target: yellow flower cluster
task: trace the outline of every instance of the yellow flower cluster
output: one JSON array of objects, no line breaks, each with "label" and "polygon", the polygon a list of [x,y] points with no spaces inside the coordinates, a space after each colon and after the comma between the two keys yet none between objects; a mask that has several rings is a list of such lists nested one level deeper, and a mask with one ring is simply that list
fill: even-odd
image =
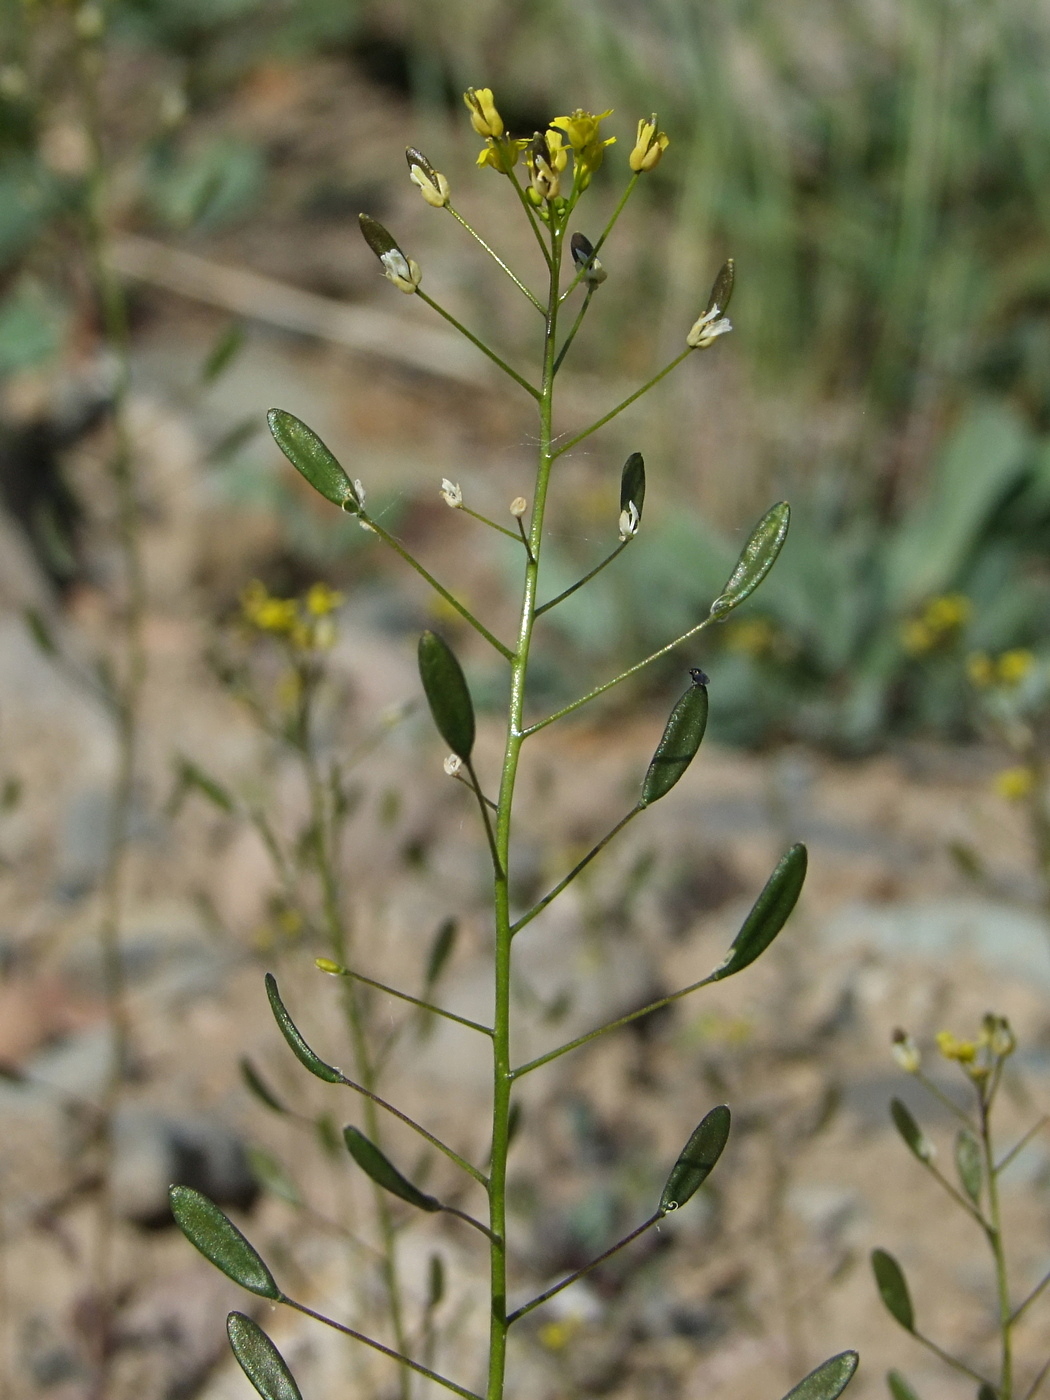
[{"label": "yellow flower cluster", "polygon": [[976,1057],[978,1046],[977,1042],[959,1039],[952,1033],[946,1030],[939,1032],[936,1036],[936,1042],[940,1053],[945,1059],[952,1060],[965,1064],[973,1062]]},{"label": "yellow flower cluster", "polygon": [[994,787],[999,796],[1011,801],[1020,801],[1031,793],[1035,784],[1035,775],[1030,767],[1023,765],[1016,765],[998,772],[994,780]]},{"label": "yellow flower cluster", "polygon": [[912,656],[923,655],[955,639],[972,615],[972,604],[964,594],[955,593],[934,598],[926,606],[920,616],[905,623],[902,629],[901,638],[905,651]]},{"label": "yellow flower cluster", "polygon": [[1027,649],[1015,648],[1002,653],[997,658],[982,652],[972,653],[967,660],[967,672],[971,681],[976,687],[983,688],[995,685],[1011,688],[1022,682],[1035,666],[1035,656]]},{"label": "yellow flower cluster", "polygon": [[271,595],[262,581],[254,580],[244,589],[241,599],[242,618],[256,630],[285,638],[291,646],[299,650],[328,649],[335,641],[335,628],[331,615],[344,601],[343,596],[321,581],[313,584],[302,598],[281,598]]},{"label": "yellow flower cluster", "polygon": [[939,1052],[945,1059],[959,1063],[970,1077],[978,1081],[987,1077],[995,1067],[995,1062],[1003,1060],[1013,1054],[1016,1048],[1016,1039],[1007,1018],[989,1012],[983,1018],[981,1031],[975,1039],[965,1040],[957,1037],[950,1031],[942,1031],[937,1034],[936,1041]]}]

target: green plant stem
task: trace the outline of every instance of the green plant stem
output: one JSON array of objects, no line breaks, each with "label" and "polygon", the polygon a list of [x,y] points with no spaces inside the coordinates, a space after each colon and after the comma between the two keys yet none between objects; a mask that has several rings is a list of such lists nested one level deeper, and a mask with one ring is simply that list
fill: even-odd
[{"label": "green plant stem", "polygon": [[449,1020],[481,1033],[491,1038],[493,1029],[480,1023],[451,1012],[432,1003],[414,996],[346,967],[342,967],[335,975],[349,978]]},{"label": "green plant stem", "polygon": [[520,535],[515,531],[501,525],[487,517],[464,505],[459,505],[457,509],[510,538],[516,543],[521,543]]},{"label": "green plant stem", "polygon": [[511,926],[510,932],[512,937],[528,924],[555,900],[558,896],[631,820],[645,809],[640,803],[631,810],[576,864],[569,873],[544,896],[524,915]]},{"label": "green plant stem", "polygon": [[488,1238],[491,1243],[498,1244],[498,1240],[490,1229],[474,1217],[467,1213],[455,1207],[442,1204],[441,1212],[453,1216],[470,1225]]},{"label": "green plant stem", "polygon": [[980,1101],[980,1139],[987,1181],[988,1207],[987,1238],[994,1258],[1001,1344],[1000,1382],[997,1388],[998,1400],[1013,1400],[1012,1314],[1006,1258],[1003,1242],[998,1179],[995,1170],[989,1111],[992,1090],[982,1095]]},{"label": "green plant stem", "polygon": [[512,379],[528,392],[534,398],[539,399],[541,393],[523,377],[505,362],[501,357],[470,331],[450,313],[417,286],[415,294],[440,315],[473,344]]},{"label": "green plant stem", "polygon": [[1048,1359],[1040,1369],[1028,1390],[1022,1400],[1032,1400],[1042,1385],[1050,1371],[1050,1359]]},{"label": "green plant stem", "polygon": [[591,286],[588,290],[574,323],[563,343],[554,363],[554,373],[556,374],[560,368],[565,356],[573,341],[589,307],[595,291],[595,287]]},{"label": "green plant stem", "polygon": [[972,1131],[977,1131],[978,1126],[970,1116],[948,1095],[939,1088],[934,1081],[930,1079],[920,1070],[915,1073],[915,1078],[956,1117],[961,1121]]},{"label": "green plant stem", "polygon": [[553,272],[553,267],[551,254],[546,245],[535,210],[529,201],[518,179],[515,171],[511,169],[508,173],[508,177],[527,216],[528,220],[543,256],[549,272]]},{"label": "green plant stem", "polygon": [[958,1191],[948,1179],[931,1162],[924,1159],[919,1159],[921,1163],[929,1173],[953,1199],[963,1209],[987,1232],[988,1222],[978,1208]]},{"label": "green plant stem", "polygon": [[[348,932],[341,899],[334,844],[332,805],[318,769],[311,722],[313,689],[305,678],[301,690],[303,701],[301,752],[309,795],[317,870],[321,883],[325,923],[333,958],[344,965],[349,955]],[[391,1323],[398,1351],[404,1353],[407,1344],[402,1293],[397,1266],[394,1224],[387,1193],[375,1183],[374,1194],[382,1244],[382,1272],[389,1305]],[[358,1074],[364,1087],[372,1092],[375,1088],[375,1070],[365,1030],[363,1013],[354,981],[348,978],[345,983],[344,1012]],[[381,1132],[376,1102],[369,1096],[364,1103],[365,1129],[374,1143],[381,1145]],[[402,1400],[410,1400],[411,1386],[407,1370],[399,1373],[399,1387]]]},{"label": "green plant stem", "polygon": [[581,432],[559,447],[553,455],[556,459],[570,450],[614,418],[666,377],[687,357],[694,352],[694,347],[688,347],[684,350],[653,377],[616,406]]},{"label": "green plant stem", "polygon": [[616,559],[630,543],[634,536],[630,536],[624,540],[606,557],[579,580],[554,598],[545,603],[536,609],[536,616],[538,617],[555,607],[587,584],[599,573]]},{"label": "green plant stem", "polygon": [[528,737],[578,709],[640,671],[701,631],[719,619],[709,616],[698,624],[639,662],[543,720],[527,727],[522,734],[522,738]]},{"label": "green plant stem", "polygon": [[450,203],[445,206],[454,219],[466,230],[495,262],[541,314],[545,316],[545,309],[543,305],[487,242]]},{"label": "green plant stem", "polygon": [[[610,234],[634,190],[638,181],[640,172],[635,172],[632,177],[598,240],[594,245],[595,258]],[[573,291],[585,274],[586,269],[580,269],[561,297],[562,302]]]},{"label": "green plant stem", "polygon": [[484,1400],[480,1396],[399,1352],[358,1331],[336,1321],[283,1294],[278,1300],[290,1308],[366,1345],[396,1361],[402,1366],[419,1374],[468,1400]]},{"label": "green plant stem", "polygon": [[1029,1294],[1017,1307],[1012,1313],[1010,1319],[1012,1325],[1016,1324],[1027,1310],[1030,1305],[1036,1301],[1050,1283],[1050,1273],[1047,1273]]},{"label": "green plant stem", "polygon": [[539,436],[537,470],[529,529],[517,645],[511,665],[510,697],[495,830],[494,888],[495,952],[495,993],[491,1159],[489,1190],[490,1226],[495,1238],[490,1247],[490,1334],[487,1400],[503,1400],[507,1340],[506,1191],[512,1081],[510,1052],[511,970],[511,928],[508,872],[513,798],[523,736],[522,724],[530,647],[535,623],[538,576],[545,508],[554,454],[552,448],[553,390],[563,229],[551,229],[549,294],[545,325],[542,381],[539,399]]},{"label": "green plant stem", "polygon": [[446,589],[402,546],[398,540],[381,526],[370,516],[362,512],[360,518],[364,523],[369,528],[390,547],[442,597],[452,607],[499,652],[508,660],[513,660],[514,653],[496,637],[461,603]]},{"label": "green plant stem", "polygon": [[1005,1155],[994,1168],[997,1176],[1010,1164],[1036,1134],[1050,1123],[1050,1116],[1043,1115]]},{"label": "green plant stem", "polygon": [[510,1325],[544,1303],[579,1279],[594,1270],[664,1218],[663,1212],[658,1211],[629,1234],[605,1251],[599,1256],[512,1313],[507,1320]]},{"label": "green plant stem", "polygon": [[[490,800],[486,798],[481,788],[472,761],[468,759],[465,763],[471,786],[477,799],[490,850],[494,870],[497,876],[506,873],[506,858],[499,850],[495,833],[490,815]],[[496,810],[498,815],[498,804]]]},{"label": "green plant stem", "polygon": [[937,1344],[920,1332],[912,1330],[911,1335],[929,1350],[952,1368],[970,1377],[981,1385],[985,1385],[994,1390],[995,1388],[988,1379],[957,1358],[948,1353]]}]

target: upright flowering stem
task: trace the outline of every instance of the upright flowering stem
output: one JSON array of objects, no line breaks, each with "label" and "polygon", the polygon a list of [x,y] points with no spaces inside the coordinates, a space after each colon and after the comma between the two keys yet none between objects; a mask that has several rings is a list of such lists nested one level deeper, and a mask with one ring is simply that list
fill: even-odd
[{"label": "upright flowering stem", "polygon": [[529,655],[537,611],[537,590],[544,515],[552,462],[552,418],[560,276],[564,227],[552,226],[550,238],[550,279],[545,324],[543,366],[539,404],[539,448],[516,650],[511,663],[511,685],[505,746],[495,827],[494,904],[496,933],[492,1158],[490,1175],[491,1283],[490,1349],[487,1400],[501,1400],[503,1395],[508,1325],[506,1271],[506,1183],[512,1080],[510,1037],[511,924],[508,879],[512,808],[519,757],[524,738],[523,714]]},{"label": "upright flowering stem", "polygon": [[1012,1326],[1015,1320],[1011,1303],[1005,1250],[1003,1241],[998,1176],[992,1139],[990,1116],[992,1093],[982,1088],[979,1105],[980,1137],[985,1176],[988,1184],[988,1219],[985,1229],[994,1260],[1001,1341],[1001,1362],[999,1400],[1013,1400]]}]

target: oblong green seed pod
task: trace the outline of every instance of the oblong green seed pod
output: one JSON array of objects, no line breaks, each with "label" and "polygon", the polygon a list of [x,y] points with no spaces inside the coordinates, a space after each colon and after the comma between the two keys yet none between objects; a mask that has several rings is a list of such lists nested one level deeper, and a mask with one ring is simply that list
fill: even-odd
[{"label": "oblong green seed pod", "polygon": [[631,534],[636,533],[643,511],[646,481],[644,460],[641,453],[635,451],[627,459],[622,470],[621,479],[620,504],[621,520],[626,511]]},{"label": "oblong green seed pod", "polygon": [[895,1369],[891,1369],[886,1376],[887,1385],[893,1400],[919,1400],[917,1393],[903,1374]]},{"label": "oblong green seed pod", "polygon": [[706,1114],[683,1149],[668,1178],[660,1199],[660,1214],[666,1214],[686,1204],[704,1182],[717,1162],[728,1140],[731,1123],[731,1114],[727,1105],[719,1105]]},{"label": "oblong green seed pod", "polygon": [[712,604],[710,611],[715,618],[724,616],[746,599],[759,585],[773,566],[787,536],[791,509],[786,501],[773,506],[755,527],[722,591]]},{"label": "oblong green seed pod", "polygon": [[905,1104],[899,1098],[893,1098],[890,1105],[891,1117],[900,1135],[914,1156],[923,1163],[930,1163],[935,1154],[933,1145],[924,1133]]},{"label": "oblong green seed pod", "polygon": [[428,630],[421,635],[418,647],[418,662],[421,679],[430,710],[438,731],[453,753],[465,762],[469,761],[475,738],[475,718],[473,704],[461,666],[448,644],[437,634]]},{"label": "oblong green seed pod", "polygon": [[435,1212],[443,1209],[442,1203],[435,1198],[422,1192],[403,1176],[375,1144],[355,1127],[349,1125],[343,1129],[344,1140],[351,1157],[375,1183],[392,1194],[424,1211]]},{"label": "oblong green seed pod", "polygon": [[343,1083],[344,1077],[339,1070],[323,1061],[309,1046],[293,1022],[282,1001],[276,981],[272,974],[267,973],[265,980],[266,992],[276,1021],[285,1039],[300,1062],[315,1076],[329,1083]]},{"label": "oblong green seed pod", "polygon": [[302,1400],[301,1393],[287,1365],[274,1344],[264,1331],[250,1318],[239,1312],[233,1311],[227,1317],[227,1332],[232,1351],[247,1378],[264,1400]]},{"label": "oblong green seed pod", "polygon": [[713,284],[704,315],[721,317],[725,315],[731,299],[735,278],[735,265],[733,259],[728,259],[721,267]]},{"label": "oblong green seed pod", "polygon": [[190,1187],[176,1185],[169,1188],[169,1202],[176,1222],[191,1244],[223,1273],[248,1291],[271,1300],[279,1300],[283,1296],[264,1261],[242,1233],[212,1201]]},{"label": "oblong green seed pod", "polygon": [[808,861],[806,846],[800,843],[791,847],[778,863],[747,917],[723,962],[705,981],[711,983],[732,976],[755,961],[773,941],[794,909],[805,879]]},{"label": "oblong green seed pod", "polygon": [[351,481],[333,454],[313,430],[292,414],[272,407],[266,415],[271,434],[285,456],[307,481],[325,498],[342,509],[355,514],[361,511],[361,502]]},{"label": "oblong green seed pod", "polygon": [[709,704],[707,688],[703,683],[694,683],[680,698],[672,711],[643,782],[641,806],[645,807],[656,801],[670,791],[683,775],[697,752],[704,735],[708,717]]},{"label": "oblong green seed pod", "polygon": [[905,1276],[895,1258],[886,1251],[876,1248],[871,1255],[871,1263],[880,1296],[886,1308],[898,1323],[910,1332],[914,1331],[914,1311]]},{"label": "oblong green seed pod", "polygon": [[955,1143],[955,1162],[960,1181],[967,1195],[975,1205],[979,1205],[983,1181],[983,1171],[980,1145],[972,1132],[964,1128],[959,1131]]},{"label": "oblong green seed pod", "polygon": [[394,251],[401,251],[394,237],[385,227],[372,217],[364,213],[359,213],[359,225],[365,241],[378,258],[382,259],[385,254]]},{"label": "oblong green seed pod", "polygon": [[837,1400],[852,1378],[859,1363],[858,1353],[851,1350],[832,1357],[816,1368],[788,1393],[783,1400]]}]

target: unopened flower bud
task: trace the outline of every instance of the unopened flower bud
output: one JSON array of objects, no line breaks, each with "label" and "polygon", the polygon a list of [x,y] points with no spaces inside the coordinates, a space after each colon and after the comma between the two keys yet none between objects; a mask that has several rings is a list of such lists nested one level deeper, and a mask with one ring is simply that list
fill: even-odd
[{"label": "unopened flower bud", "polygon": [[921,1054],[912,1037],[900,1028],[893,1032],[893,1055],[898,1064],[906,1073],[913,1074],[917,1073],[921,1064]]},{"label": "unopened flower bud", "polygon": [[658,164],[669,144],[669,139],[665,133],[657,129],[657,117],[654,113],[648,120],[642,118],[638,124],[636,143],[629,157],[630,168],[635,174],[650,171]]},{"label": "unopened flower bud", "polygon": [[578,271],[582,272],[584,281],[592,288],[597,287],[606,280],[608,274],[595,254],[593,246],[583,233],[576,232],[571,236],[570,246],[574,263]]},{"label": "unopened flower bud", "polygon": [[421,280],[421,271],[413,259],[406,257],[386,228],[368,215],[362,213],[358,216],[362,234],[369,246],[379,259],[386,277],[405,293],[414,293]]},{"label": "unopened flower bud", "polygon": [[315,959],[315,966],[321,971],[331,975],[341,975],[345,970],[339,963],[327,958],[320,957]]},{"label": "unopened flower bud", "polygon": [[406,156],[410,171],[410,178],[419,188],[425,201],[432,206],[439,208],[448,206],[450,197],[450,189],[448,180],[444,175],[436,171],[423,153],[414,148],[406,148]]},{"label": "unopened flower bud", "polygon": [[479,89],[469,88],[464,94],[464,101],[470,113],[471,124],[477,135],[488,138],[500,138],[504,131],[504,123],[494,104],[492,90],[487,88]]},{"label": "unopened flower bud", "polygon": [[511,503],[509,508],[511,515],[519,519],[523,516],[527,509],[527,500],[522,496],[517,496]]},{"label": "unopened flower bud", "polygon": [[449,754],[445,759],[443,764],[444,770],[447,776],[452,777],[458,776],[463,766],[462,760],[457,754]]},{"label": "unopened flower bud", "polygon": [[440,493],[444,501],[450,508],[457,509],[461,508],[463,504],[463,495],[460,485],[446,478],[442,478]]},{"label": "unopened flower bud", "polygon": [[988,1046],[992,1054],[998,1058],[1006,1058],[1016,1050],[1016,1039],[1007,1019],[990,1013],[984,1019],[984,1024]]}]

